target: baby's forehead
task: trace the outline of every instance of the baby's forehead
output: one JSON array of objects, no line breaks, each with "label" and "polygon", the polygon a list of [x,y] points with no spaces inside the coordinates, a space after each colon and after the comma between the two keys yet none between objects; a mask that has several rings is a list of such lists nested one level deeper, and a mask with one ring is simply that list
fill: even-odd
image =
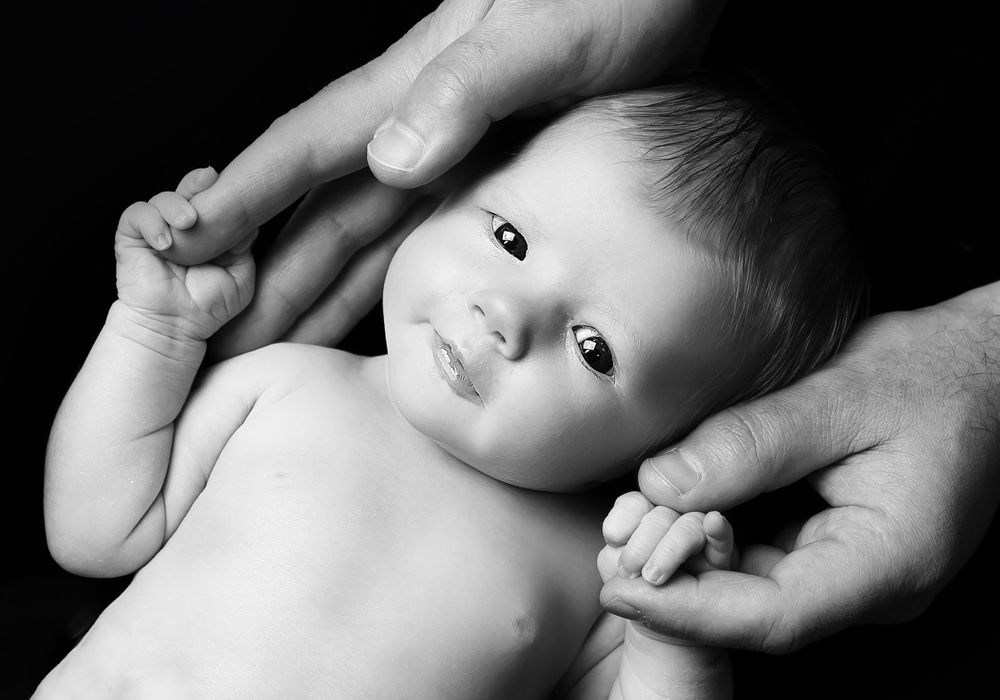
[{"label": "baby's forehead", "polygon": [[[651,210],[645,172],[638,144],[627,133],[620,121],[605,113],[579,110],[562,115],[537,132],[523,145],[508,149],[496,159],[475,185],[515,194],[528,190],[537,190],[540,179],[547,178],[569,197],[576,197],[579,206],[599,205],[626,215],[638,205]],[[544,203],[538,203],[533,208],[545,208]]]},{"label": "baby's forehead", "polygon": [[640,146],[631,135],[630,125],[610,111],[588,106],[573,109],[557,117],[535,135],[521,151],[517,159],[546,158],[556,157],[567,152],[594,152],[592,147],[596,141],[602,145],[601,156],[623,164],[636,165],[641,159]]}]

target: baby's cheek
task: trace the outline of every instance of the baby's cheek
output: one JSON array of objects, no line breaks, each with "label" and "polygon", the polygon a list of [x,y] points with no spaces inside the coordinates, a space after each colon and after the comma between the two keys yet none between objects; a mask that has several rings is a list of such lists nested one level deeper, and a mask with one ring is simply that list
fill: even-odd
[{"label": "baby's cheek", "polygon": [[622,438],[620,429],[614,420],[607,420],[600,416],[581,416],[569,410],[560,416],[553,410],[545,419],[540,420],[532,454],[539,478],[543,478],[549,483],[568,490],[591,486],[619,476],[627,470],[632,449],[631,444]]}]

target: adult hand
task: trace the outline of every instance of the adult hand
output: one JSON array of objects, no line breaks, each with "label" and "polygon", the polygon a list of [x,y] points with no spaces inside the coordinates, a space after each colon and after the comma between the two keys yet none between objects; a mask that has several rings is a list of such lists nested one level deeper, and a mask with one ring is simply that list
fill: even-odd
[{"label": "adult hand", "polygon": [[812,485],[829,505],[779,542],[782,552],[775,557],[773,548],[745,548],[742,571],[681,574],[657,588],[640,579],[614,578],[605,585],[600,599],[609,611],[647,623],[653,630],[711,644],[780,653],[790,651],[851,624],[908,620],[920,613],[972,554],[988,527],[1000,499],[1000,281],[935,306],[874,317],[857,330],[841,353],[823,368],[790,387],[713,416],[672,449],[645,462],[639,473],[640,490],[653,502],[683,511],[723,508],[808,475]]},{"label": "adult hand", "polygon": [[[646,84],[667,68],[694,63],[704,46],[722,6],[723,0],[492,0],[446,0],[379,57],[339,79],[279,119],[222,171],[216,185],[191,200],[199,214],[198,224],[189,231],[175,233],[175,246],[165,256],[183,265],[202,262],[238,244],[242,238],[312,188],[362,168],[366,157],[374,175],[389,186],[411,188],[429,183],[463,158],[492,123],[522,109],[543,109],[592,95]],[[220,340],[227,355],[279,338],[297,319],[329,301],[337,309],[320,317],[361,316],[380,295],[382,276],[357,274],[332,293],[325,290],[354,252],[373,244],[414,199],[370,184],[315,190],[306,213],[290,224],[273,260],[260,268],[255,301]],[[331,343],[337,334],[319,330],[324,324],[307,322],[294,339]],[[390,256],[375,254],[381,262]],[[380,266],[370,263],[368,273]]]}]

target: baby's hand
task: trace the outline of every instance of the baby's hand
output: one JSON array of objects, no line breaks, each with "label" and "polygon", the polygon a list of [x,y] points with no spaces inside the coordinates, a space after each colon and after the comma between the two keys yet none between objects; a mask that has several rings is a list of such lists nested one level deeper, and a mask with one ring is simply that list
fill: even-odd
[{"label": "baby's hand", "polygon": [[119,299],[132,309],[160,324],[166,323],[191,339],[204,340],[244,309],[254,294],[254,266],[250,251],[253,237],[209,263],[187,267],[166,261],[157,253],[171,246],[170,226],[180,231],[191,228],[197,222],[197,212],[188,200],[195,194],[208,188],[219,176],[211,167],[189,172],[179,184],[176,192],[162,192],[147,202],[137,202],[126,209],[121,216],[116,236],[117,280]]},{"label": "baby's hand", "polygon": [[695,574],[711,570],[727,570],[736,567],[736,555],[732,529],[727,519],[715,511],[706,514],[693,512],[682,514],[662,506],[655,506],[639,492],[630,492],[619,497],[602,525],[607,545],[599,557],[599,569],[605,582],[616,575],[628,578],[642,577],[652,585],[661,585],[683,566],[688,571]]}]

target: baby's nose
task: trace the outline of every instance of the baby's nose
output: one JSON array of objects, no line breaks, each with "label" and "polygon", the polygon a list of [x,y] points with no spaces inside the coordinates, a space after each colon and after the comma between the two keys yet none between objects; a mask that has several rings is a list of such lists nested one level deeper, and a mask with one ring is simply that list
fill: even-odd
[{"label": "baby's nose", "polygon": [[469,295],[468,307],[473,316],[477,319],[495,347],[506,359],[515,360],[527,354],[536,333],[540,315],[525,297],[512,293],[493,290],[485,290]]}]

